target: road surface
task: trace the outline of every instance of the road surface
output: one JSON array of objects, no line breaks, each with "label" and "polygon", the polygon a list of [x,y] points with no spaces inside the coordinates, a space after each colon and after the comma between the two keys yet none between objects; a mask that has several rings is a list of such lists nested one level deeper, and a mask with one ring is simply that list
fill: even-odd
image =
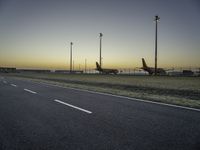
[{"label": "road surface", "polygon": [[27,80],[17,79],[10,77],[0,76],[0,149],[5,150],[37,150],[41,149],[54,150],[166,150],[200,150],[200,111],[157,104],[108,95],[58,87],[42,83],[39,83]]}]

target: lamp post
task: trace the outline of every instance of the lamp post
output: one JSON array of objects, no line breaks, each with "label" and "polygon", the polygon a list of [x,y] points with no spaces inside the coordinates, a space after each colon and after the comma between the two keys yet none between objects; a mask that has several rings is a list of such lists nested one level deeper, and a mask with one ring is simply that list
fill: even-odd
[{"label": "lamp post", "polygon": [[73,43],[71,41],[70,46],[70,72],[72,72],[72,47]]},{"label": "lamp post", "polygon": [[102,58],[101,54],[102,44],[102,38],[103,34],[101,32],[99,38],[100,36],[100,55],[99,62],[101,68],[102,66]]},{"label": "lamp post", "polygon": [[85,73],[86,75],[87,65],[87,59],[85,59]]},{"label": "lamp post", "polygon": [[156,24],[155,29],[155,77],[157,74],[157,24],[160,19],[160,18],[157,14],[155,17],[155,20],[154,20]]},{"label": "lamp post", "polygon": [[75,63],[73,59],[73,61],[72,72],[73,72],[75,68]]}]

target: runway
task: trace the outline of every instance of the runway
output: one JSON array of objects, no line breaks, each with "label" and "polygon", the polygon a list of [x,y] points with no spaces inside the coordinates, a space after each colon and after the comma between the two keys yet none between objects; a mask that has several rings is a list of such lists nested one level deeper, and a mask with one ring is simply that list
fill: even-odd
[{"label": "runway", "polygon": [[175,107],[168,105],[162,105],[139,100],[130,99],[125,97],[120,97],[104,94],[54,86],[50,84],[46,84],[27,80],[18,79],[11,77],[0,76],[0,149],[5,150],[19,149],[20,150],[35,149],[60,150],[118,150],[194,150],[200,149],[200,111],[184,108]]}]

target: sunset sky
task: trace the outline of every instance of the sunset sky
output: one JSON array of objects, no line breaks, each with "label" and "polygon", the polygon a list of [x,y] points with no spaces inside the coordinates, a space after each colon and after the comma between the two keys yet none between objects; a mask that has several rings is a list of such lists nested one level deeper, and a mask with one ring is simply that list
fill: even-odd
[{"label": "sunset sky", "polygon": [[154,62],[154,47],[155,27],[154,16],[159,15],[161,19],[158,25],[158,67],[163,67],[167,68],[174,67],[200,67],[200,0],[0,0],[0,66],[5,67],[30,68],[47,69],[69,69],[70,51],[70,42],[74,42],[73,49],[73,58],[77,69],[80,64],[83,69],[85,60],[87,58],[88,67],[95,68],[95,61],[99,61],[99,32],[103,33],[102,51],[103,63],[103,67],[128,68],[141,67],[142,63],[140,58],[145,58],[149,66],[153,66]]}]

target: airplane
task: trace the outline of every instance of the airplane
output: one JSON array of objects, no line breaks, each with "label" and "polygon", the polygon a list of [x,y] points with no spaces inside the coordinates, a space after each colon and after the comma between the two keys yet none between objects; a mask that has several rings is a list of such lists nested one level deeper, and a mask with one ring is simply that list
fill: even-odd
[{"label": "airplane", "polygon": [[116,69],[105,69],[101,68],[99,64],[98,63],[97,61],[96,64],[96,70],[97,70],[102,73],[105,74],[117,74],[119,71]]},{"label": "airplane", "polygon": [[[148,72],[149,74],[150,75],[155,74],[155,68],[151,67],[148,67],[146,63],[144,58],[142,58],[143,67],[140,69],[144,69],[143,70]],[[157,74],[164,75],[166,75],[166,71],[162,68],[157,68]]]}]

